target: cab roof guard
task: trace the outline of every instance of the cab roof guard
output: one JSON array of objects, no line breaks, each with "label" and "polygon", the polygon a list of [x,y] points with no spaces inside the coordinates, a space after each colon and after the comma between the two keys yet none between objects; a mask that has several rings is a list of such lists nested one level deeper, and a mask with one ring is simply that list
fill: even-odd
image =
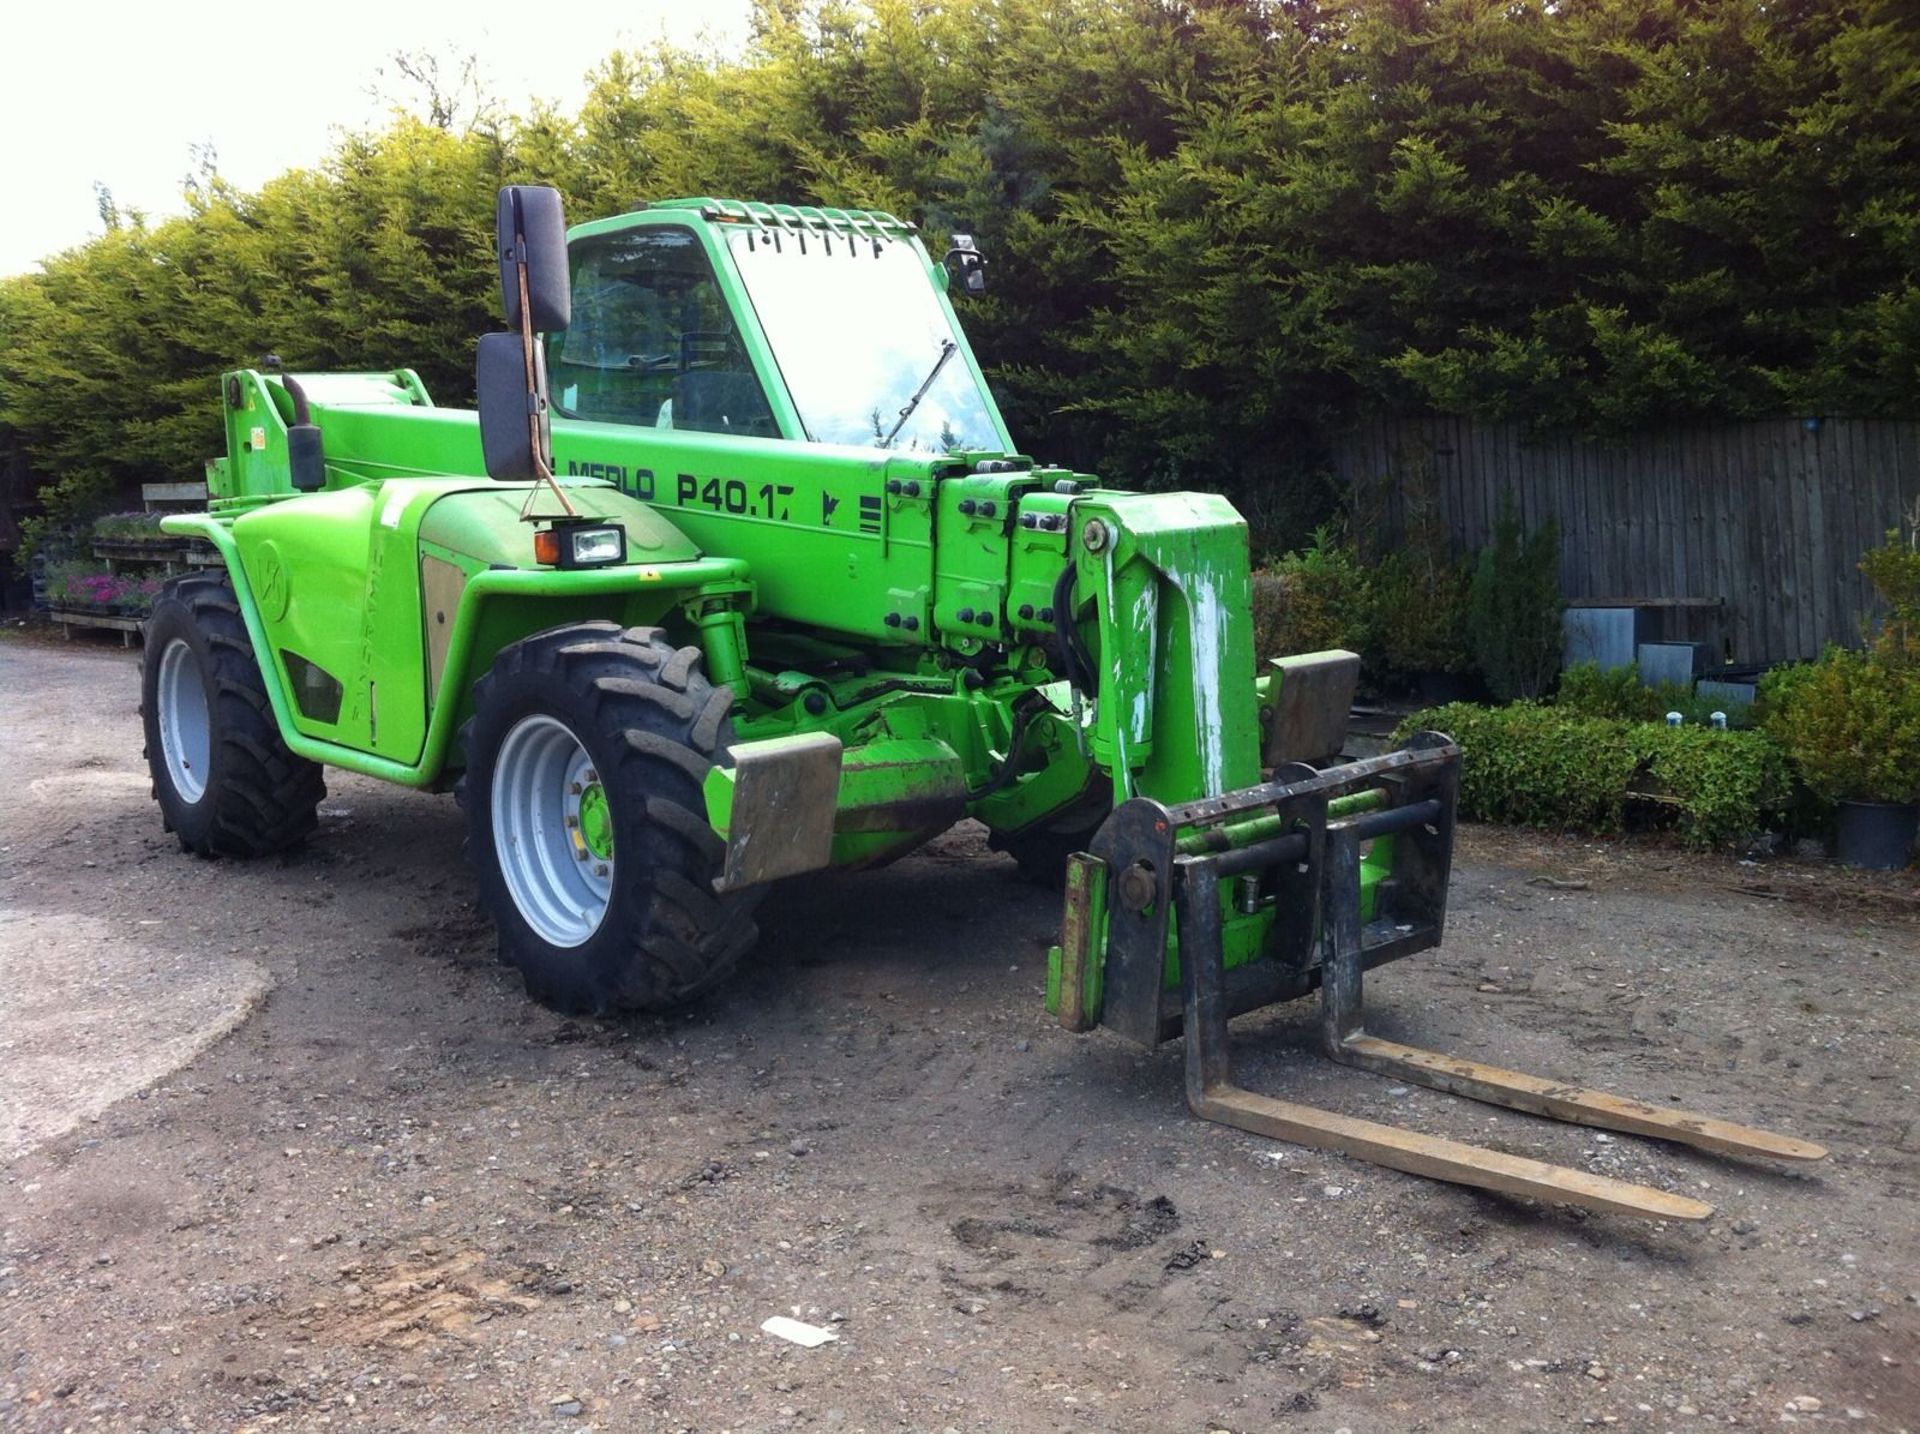
[{"label": "cab roof guard", "polygon": [[767,229],[803,234],[807,232],[838,233],[848,236],[870,236],[884,241],[918,232],[915,225],[887,212],[778,204],[698,197],[653,201],[636,207],[644,209],[692,210],[705,220],[726,223],[751,223]]}]

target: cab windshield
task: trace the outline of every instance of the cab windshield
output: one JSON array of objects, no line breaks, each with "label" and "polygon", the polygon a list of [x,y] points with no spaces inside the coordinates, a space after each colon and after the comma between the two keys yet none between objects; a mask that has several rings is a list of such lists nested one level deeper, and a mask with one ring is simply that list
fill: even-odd
[{"label": "cab windshield", "polygon": [[730,233],[731,251],[810,441],[877,446],[903,451],[997,450],[1003,447],[990,404],[958,349],[958,340],[932,288],[925,265],[911,244],[843,234],[754,229]]}]

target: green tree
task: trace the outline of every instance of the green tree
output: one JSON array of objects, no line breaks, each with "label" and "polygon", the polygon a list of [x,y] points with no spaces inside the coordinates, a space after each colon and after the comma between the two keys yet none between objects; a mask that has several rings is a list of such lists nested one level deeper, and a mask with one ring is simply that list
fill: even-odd
[{"label": "green tree", "polygon": [[1492,541],[1479,555],[1469,590],[1466,624],[1468,641],[1476,663],[1494,694],[1503,700],[1540,698],[1552,685],[1558,672],[1562,648],[1562,611],[1558,522],[1550,520],[1528,533],[1510,497],[1503,502]]},{"label": "green tree", "polygon": [[511,180],[555,183],[576,215],[605,215],[654,197],[705,193],[889,208],[921,223],[930,248],[971,231],[992,261],[991,290],[965,317],[1023,448],[1124,482],[1221,488],[1258,516],[1279,548],[1299,547],[1336,498],[1322,471],[1327,436],[1370,411],[1434,410],[1602,434],[1689,415],[1909,413],[1920,382],[1920,35],[1903,0],[1582,0],[760,0],[742,53],[660,47],[606,56],[571,112],[498,103],[457,62],[402,56],[417,113],[342,139],[320,162],[242,193],[197,155],[180,219],[154,223],[100,191],[102,235],[0,286],[0,443],[55,515],[78,513],[143,479],[191,472],[217,441],[212,375],[274,351],[296,367],[418,368],[443,403],[467,399],[473,339],[495,321],[489,236],[493,188]]}]

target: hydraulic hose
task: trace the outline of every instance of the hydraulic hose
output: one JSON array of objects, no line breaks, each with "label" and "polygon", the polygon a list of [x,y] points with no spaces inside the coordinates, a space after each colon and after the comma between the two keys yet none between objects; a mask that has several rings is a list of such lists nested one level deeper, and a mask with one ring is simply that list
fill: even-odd
[{"label": "hydraulic hose", "polygon": [[1098,693],[1098,681],[1090,654],[1072,617],[1071,607],[1075,570],[1070,561],[1056,581],[1052,596],[1052,604],[1055,635],[1062,652],[1062,661],[1067,670],[1064,675],[1071,686],[1091,698]]},{"label": "hydraulic hose", "polygon": [[1001,790],[1012,782],[1018,774],[1031,718],[1035,707],[1023,705],[1015,708],[1013,728],[1006,757],[992,777],[980,787],[967,791],[968,801],[978,801]]}]

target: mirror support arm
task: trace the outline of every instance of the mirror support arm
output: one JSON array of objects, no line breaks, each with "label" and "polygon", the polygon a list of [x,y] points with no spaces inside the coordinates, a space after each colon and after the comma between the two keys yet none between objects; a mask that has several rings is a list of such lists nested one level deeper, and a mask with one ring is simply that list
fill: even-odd
[{"label": "mirror support arm", "polygon": [[[544,420],[548,402],[542,369],[539,363],[532,323],[532,307],[529,292],[524,246],[522,241],[516,266],[520,301],[522,351],[529,395],[528,416],[531,449],[537,477],[555,495],[566,517],[578,517],[578,511],[557,482],[552,466],[550,429]],[[530,488],[520,515],[523,522],[533,520],[532,510],[540,487]]]}]

